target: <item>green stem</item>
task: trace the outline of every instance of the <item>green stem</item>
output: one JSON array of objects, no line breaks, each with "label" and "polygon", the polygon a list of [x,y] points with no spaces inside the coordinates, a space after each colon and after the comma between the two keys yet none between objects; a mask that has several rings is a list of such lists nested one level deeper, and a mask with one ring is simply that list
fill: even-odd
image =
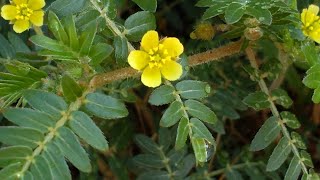
[{"label": "green stem", "polygon": [[33,26],[33,28],[37,35],[43,35],[43,31],[42,31],[41,27],[37,26]]},{"label": "green stem", "polygon": [[[281,118],[277,109],[277,108],[272,100],[269,90],[264,80],[264,79],[261,78],[259,82],[260,89],[266,94],[269,96],[270,108],[271,111],[273,115],[274,116],[278,118],[280,122],[278,123],[280,124],[283,135],[288,139],[292,148],[294,155],[299,158],[302,169],[305,174],[308,174],[308,171],[306,166],[301,159],[301,157],[299,153],[298,148],[294,145],[293,140],[292,140],[288,130],[284,124],[282,119]],[[254,52],[249,46],[246,50],[247,55],[249,60],[252,67],[258,70],[259,69],[257,64],[256,61]]]},{"label": "green stem", "polygon": [[174,175],[172,170],[169,164],[169,157],[168,159],[162,149],[162,147],[159,148],[160,155],[162,159],[166,169],[168,172],[170,176],[170,179],[174,180],[173,179],[173,175]]},{"label": "green stem", "polygon": [[[108,17],[106,13],[106,9],[101,9],[97,2],[95,1],[97,0],[90,0],[90,1],[96,10],[99,11],[100,15],[105,19],[106,24],[110,29],[112,31],[113,35],[123,37],[121,38],[125,38],[124,34],[122,33],[121,32],[115,23]],[[135,50],[135,49],[132,45],[131,43],[127,42],[129,52]]]},{"label": "green stem", "polygon": [[258,166],[263,164],[261,162],[257,162],[249,163],[251,162],[247,162],[239,164],[238,164],[231,167],[230,166],[229,164],[227,167],[217,170],[211,172],[207,174],[208,176],[213,177],[211,176],[215,176],[225,173],[228,169],[232,168],[233,169],[241,169],[246,167],[247,166]]}]

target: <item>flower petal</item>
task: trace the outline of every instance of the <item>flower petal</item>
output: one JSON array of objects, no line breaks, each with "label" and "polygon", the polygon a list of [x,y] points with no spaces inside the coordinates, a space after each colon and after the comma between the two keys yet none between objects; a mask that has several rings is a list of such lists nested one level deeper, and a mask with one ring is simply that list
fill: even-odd
[{"label": "flower petal", "polygon": [[32,15],[30,16],[30,20],[32,23],[33,24],[37,26],[42,26],[43,24],[43,22],[44,12],[41,10],[37,11],[34,11]]},{"label": "flower petal", "polygon": [[1,16],[6,20],[11,20],[15,19],[16,15],[17,15],[17,11],[15,6],[11,5],[4,5],[1,9]]},{"label": "flower petal", "polygon": [[28,0],[28,7],[33,10],[38,10],[44,7],[45,5],[45,1],[43,0]]},{"label": "flower petal", "polygon": [[29,29],[30,25],[29,21],[25,20],[18,20],[16,21],[15,22],[13,28],[14,31],[18,33],[21,33],[28,29]]},{"label": "flower petal", "polygon": [[161,70],[162,75],[168,80],[173,81],[179,79],[183,72],[182,67],[179,63],[175,62],[176,61],[168,60],[170,61],[166,61],[166,62],[163,66]]},{"label": "flower petal", "polygon": [[141,70],[148,64],[149,60],[149,56],[146,52],[138,50],[133,50],[135,51],[131,51],[128,57],[128,62],[131,67],[137,70]]},{"label": "flower petal", "polygon": [[23,4],[27,4],[27,1],[29,0],[13,0],[14,4],[18,5]]},{"label": "flower petal", "polygon": [[142,74],[141,79],[142,83],[147,86],[150,87],[156,87],[160,85],[161,83],[161,74],[159,69],[157,68],[150,68],[149,66],[145,68]]},{"label": "flower petal", "polygon": [[149,31],[142,37],[141,44],[141,49],[147,52],[148,52],[154,48],[157,48],[159,44],[159,37],[157,32],[152,30],[150,31]]},{"label": "flower petal", "polygon": [[309,5],[308,9],[308,13],[313,13],[311,14],[317,15],[319,11],[319,7],[315,5],[311,4],[312,5]]},{"label": "flower petal", "polygon": [[176,57],[182,54],[184,50],[184,48],[180,41],[176,38],[171,37],[167,38],[166,38],[162,41],[161,45],[162,43],[165,50],[166,49],[167,50],[169,55],[173,57]]}]

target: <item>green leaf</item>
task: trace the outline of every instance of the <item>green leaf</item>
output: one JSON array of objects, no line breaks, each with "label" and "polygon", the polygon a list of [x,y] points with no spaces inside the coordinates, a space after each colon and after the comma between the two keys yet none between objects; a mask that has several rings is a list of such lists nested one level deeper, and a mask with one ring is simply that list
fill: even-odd
[{"label": "green leaf", "polygon": [[315,89],[312,97],[312,101],[315,103],[320,103],[320,85],[319,87]]},{"label": "green leaf", "polygon": [[168,180],[172,179],[170,174],[166,171],[155,170],[151,170],[151,171],[146,172],[139,175],[137,179],[138,180]]},{"label": "green leaf", "polygon": [[33,176],[29,171],[25,171],[23,175],[21,176],[21,180],[34,180]]},{"label": "green leaf", "polygon": [[0,179],[6,180],[10,180],[19,179],[20,175],[21,177],[20,173],[18,176],[18,174],[21,170],[21,165],[22,167],[21,163],[14,163],[16,164],[11,164],[8,166],[0,170]]},{"label": "green leaf", "polygon": [[131,162],[137,166],[145,168],[163,168],[165,166],[162,159],[159,156],[150,154],[140,154],[136,156],[134,156],[131,160]]},{"label": "green leaf", "polygon": [[189,99],[201,99],[205,97],[207,97],[211,90],[210,85],[207,83],[199,81],[191,80],[185,80],[176,84],[176,87],[178,92],[182,98]]},{"label": "green leaf", "polygon": [[79,96],[80,98],[82,94],[82,90],[80,86],[76,83],[74,79],[67,75],[64,75],[61,80],[61,85],[63,92],[63,94],[67,101],[71,102],[75,101]]},{"label": "green leaf", "polygon": [[79,42],[77,32],[75,25],[74,17],[70,15],[71,16],[68,16],[63,19],[62,20],[63,27],[64,27],[69,39],[68,38],[69,46],[70,47],[72,48],[70,49],[77,51],[79,48]]},{"label": "green leaf", "polygon": [[0,54],[3,58],[7,58],[10,59],[15,56],[15,52],[13,47],[12,46],[5,37],[1,34],[0,35]]},{"label": "green leaf", "polygon": [[320,85],[320,72],[314,72],[307,74],[307,75],[303,80],[302,82],[308,87],[312,89],[315,89],[319,87]]},{"label": "green leaf", "polygon": [[320,72],[320,64],[318,63],[316,64],[310,67],[312,68],[308,69],[306,73],[308,74],[306,75],[313,73],[315,73]]},{"label": "green leaf", "polygon": [[296,146],[297,147],[301,149],[307,149],[307,148],[303,140],[302,139],[301,135],[295,132],[293,132],[292,131],[291,136],[293,142]]},{"label": "green leaf", "polygon": [[[154,16],[152,13],[145,11],[141,11],[132,15],[127,18],[124,24],[125,28],[125,33],[128,40],[133,41],[140,41],[142,37],[147,31],[156,29],[156,21]],[[151,2],[153,0],[146,0]]]},{"label": "green leaf", "polygon": [[184,157],[180,163],[179,163],[177,167],[178,169],[175,174],[177,175],[177,178],[183,178],[188,175],[191,170],[195,165],[195,158],[193,154],[188,154],[188,155]]},{"label": "green leaf", "polygon": [[159,106],[160,105],[168,104],[174,101],[175,99],[175,94],[174,96],[175,90],[172,86],[167,85],[163,85],[155,89],[152,93],[149,98],[149,102],[150,104]]},{"label": "green leaf", "polygon": [[281,111],[280,115],[284,123],[286,123],[286,125],[293,129],[296,129],[300,127],[301,125],[299,121],[298,120],[295,115],[290,112],[286,111],[282,112]]},{"label": "green leaf", "polygon": [[108,166],[112,172],[112,173],[115,178],[115,179],[124,180],[129,180],[129,177],[125,162],[121,161],[123,160],[114,155],[112,155],[107,158],[107,160]]},{"label": "green leaf", "polygon": [[124,103],[110,96],[107,96],[103,94],[97,93],[91,93],[86,96],[86,102],[84,106],[84,107],[94,115],[105,119],[112,119],[125,117],[128,115],[128,111],[126,108]]},{"label": "green leaf", "polygon": [[276,89],[271,92],[272,99],[275,100],[276,104],[282,105],[283,107],[288,108],[292,105],[293,102],[287,93],[287,92],[282,89]]},{"label": "green leaf", "polygon": [[80,50],[79,51],[80,55],[84,56],[89,54],[91,46],[92,46],[93,42],[94,39],[97,31],[97,26],[95,25],[93,25],[89,27],[81,34],[79,41],[80,46]]},{"label": "green leaf", "polygon": [[157,7],[157,0],[131,0],[134,2],[142,9],[146,11],[155,12]]},{"label": "green leaf", "polygon": [[307,166],[313,168],[314,168],[313,161],[312,163],[311,155],[307,152],[303,150],[302,150],[300,154],[301,158],[300,160]]},{"label": "green leaf", "polygon": [[114,49],[113,48],[111,45],[104,43],[99,43],[97,44],[92,46],[92,49],[91,47],[89,55],[91,59],[90,64],[93,65],[99,65],[101,63],[110,56]]},{"label": "green leaf", "polygon": [[225,13],[225,19],[227,24],[233,24],[237,22],[241,19],[244,14],[246,9],[244,5],[239,3],[233,2],[235,3],[232,3],[226,8]]},{"label": "green leaf", "polygon": [[242,175],[236,170],[231,168],[227,170],[226,173],[226,178],[229,180],[243,180]]},{"label": "green leaf", "polygon": [[278,144],[273,151],[268,161],[267,167],[267,171],[273,171],[279,168],[284,162],[287,158],[289,154],[290,154],[292,149],[290,144],[287,138],[286,137],[282,137],[282,138]]},{"label": "green leaf", "polygon": [[22,127],[33,128],[43,133],[47,132],[49,127],[54,127],[56,121],[52,119],[52,117],[45,113],[31,109],[27,108],[10,108],[5,110],[4,115],[8,120]]},{"label": "green leaf", "polygon": [[215,5],[217,3],[215,1],[209,0],[200,0],[194,5],[197,7],[210,7]]},{"label": "green leaf", "polygon": [[17,52],[30,53],[31,51],[30,49],[25,43],[17,34],[10,32],[8,32],[8,39],[10,43],[11,43],[15,50]]},{"label": "green leaf", "polygon": [[44,159],[47,163],[52,176],[52,179],[71,180],[71,175],[66,162],[63,156],[57,146],[52,143],[50,143],[46,145],[47,149],[47,150],[42,153],[42,155]]},{"label": "green leaf", "polygon": [[182,117],[184,114],[183,108],[183,104],[177,101],[172,102],[170,105],[164,113],[160,121],[160,126],[164,127],[168,127],[172,126],[178,122]]},{"label": "green leaf", "polygon": [[55,38],[59,41],[61,41],[65,44],[69,44],[69,39],[67,34],[58,17],[51,11],[49,11],[48,16],[48,26],[50,30],[53,34]]},{"label": "green leaf", "polygon": [[159,153],[159,146],[150,138],[142,134],[139,134],[134,136],[134,141],[139,147],[142,151],[146,153],[157,154]]},{"label": "green leaf", "polygon": [[190,123],[191,121],[190,126],[192,127],[193,135],[191,135],[195,138],[202,138],[206,140],[211,144],[215,144],[215,143],[214,139],[211,133],[203,123],[199,120],[195,118],[191,118]]},{"label": "green leaf", "polygon": [[187,138],[189,133],[189,128],[188,119],[184,117],[180,120],[177,130],[177,133],[175,143],[175,149],[178,150],[182,148],[186,145]]},{"label": "green leaf", "polygon": [[269,118],[268,118],[259,130],[252,141],[250,146],[250,150],[253,151],[258,151],[263,149],[267,147],[270,143],[274,141],[279,134],[281,129],[281,128],[277,120],[279,120],[275,117],[273,116]]},{"label": "green leaf", "polygon": [[57,0],[53,2],[52,2],[48,8],[49,9],[53,11],[59,16],[66,16],[74,14],[81,11],[85,6],[87,1],[85,0]]},{"label": "green leaf", "polygon": [[217,117],[213,111],[209,108],[203,104],[197,101],[193,100],[189,100],[185,101],[185,106],[188,113],[192,116],[201,120],[202,121],[212,124],[215,124],[217,121]]},{"label": "green leaf", "polygon": [[1,149],[0,150],[0,167],[4,167],[7,165],[19,162],[22,163],[24,163],[27,159],[28,156],[29,158],[32,154],[32,149],[26,146],[12,146],[8,147],[5,147]]},{"label": "green leaf", "polygon": [[202,17],[203,20],[206,20],[219,15],[224,13],[224,9],[226,8],[226,5],[222,3],[216,2],[214,2],[214,5],[207,9],[204,13]]},{"label": "green leaf", "polygon": [[301,172],[302,168],[301,164],[300,163],[299,158],[296,156],[294,156],[291,161],[284,178],[284,180],[297,180]]},{"label": "green leaf", "polygon": [[207,153],[206,146],[207,146],[204,139],[198,138],[193,138],[192,136],[191,141],[193,149],[196,159],[197,162],[206,162],[207,160]]},{"label": "green leaf", "polygon": [[268,9],[264,9],[260,7],[256,6],[254,7],[248,6],[247,8],[246,6],[246,11],[245,13],[249,15],[254,17],[263,24],[267,25],[271,25],[272,21],[272,17],[271,13]]},{"label": "green leaf", "polygon": [[40,111],[42,111],[58,119],[60,116],[61,118],[61,113],[67,110],[68,106],[61,96],[60,97],[52,93],[47,92],[38,90],[28,90],[24,91],[23,96],[32,107]]},{"label": "green leaf", "polygon": [[39,142],[42,142],[44,139],[44,137],[42,133],[41,132],[34,129],[28,128],[19,127],[15,126],[3,126],[1,127],[0,128],[0,142],[1,142],[8,145],[22,145],[27,146],[33,148],[37,147]]},{"label": "green leaf", "polygon": [[80,170],[84,172],[90,172],[92,168],[91,167],[90,161],[88,155],[81,145],[79,141],[75,135],[70,129],[65,127],[60,127],[57,133],[59,133],[58,134],[54,140],[54,142],[59,148],[64,156],[76,167]]},{"label": "green leaf", "polygon": [[80,111],[75,111],[71,113],[71,114],[69,122],[69,125],[74,132],[87,143],[91,145],[93,147],[102,151],[104,151],[109,148],[108,147],[108,143],[100,129],[97,126],[88,115]]},{"label": "green leaf", "polygon": [[115,56],[117,61],[122,61],[126,60],[126,59],[128,56],[128,41],[125,37],[119,36],[115,36],[113,44],[114,46],[115,52]]},{"label": "green leaf", "polygon": [[51,50],[51,51],[64,53],[67,50],[65,46],[59,43],[59,42],[48,37],[43,35],[33,35],[29,40],[36,45],[45,49]]},{"label": "green leaf", "polygon": [[319,63],[319,55],[317,51],[317,49],[314,42],[307,42],[309,43],[304,43],[301,47],[301,51],[302,51],[305,57],[305,58],[309,64],[311,66],[312,66]]},{"label": "green leaf", "polygon": [[270,107],[270,103],[268,99],[268,95],[261,91],[257,91],[257,92],[252,93],[248,95],[248,96],[244,98],[243,102],[247,105],[253,108],[258,111],[259,110],[265,109]]},{"label": "green leaf", "polygon": [[42,156],[38,156],[34,159],[33,163],[30,168],[31,172],[33,175],[35,179],[52,179],[52,177],[51,170],[49,169],[50,167],[48,163],[50,163]]}]

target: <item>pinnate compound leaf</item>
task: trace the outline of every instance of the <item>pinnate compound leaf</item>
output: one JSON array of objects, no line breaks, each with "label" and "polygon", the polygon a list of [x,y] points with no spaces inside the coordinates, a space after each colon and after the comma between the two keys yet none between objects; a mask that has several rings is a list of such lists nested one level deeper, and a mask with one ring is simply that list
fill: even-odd
[{"label": "pinnate compound leaf", "polygon": [[185,106],[188,113],[192,116],[201,120],[202,121],[212,124],[215,124],[217,121],[217,117],[215,113],[209,108],[203,104],[195,100],[188,100],[186,101],[185,102]]},{"label": "pinnate compound leaf", "polygon": [[177,101],[172,102],[165,112],[162,117],[160,121],[160,125],[164,127],[169,127],[175,124],[181,119],[184,114],[183,107],[182,103]]},{"label": "pinnate compound leaf", "polygon": [[261,91],[257,91],[257,92],[252,93],[248,95],[248,96],[244,98],[243,102],[247,105],[253,108],[258,111],[259,110],[265,109],[270,107],[270,103],[268,99],[268,95]]},{"label": "pinnate compound leaf", "polygon": [[218,15],[223,14],[226,7],[226,6],[221,3],[215,2],[215,4],[207,9],[204,13],[202,17],[203,20],[209,19]]},{"label": "pinnate compound leaf", "polygon": [[68,35],[69,41],[69,47],[71,47],[71,49],[76,51],[77,50],[79,49],[79,43],[77,31],[75,24],[74,17],[70,15],[62,19],[63,28],[64,26],[66,32]]},{"label": "pinnate compound leaf", "polygon": [[152,180],[150,179],[155,180],[170,180],[171,178],[170,174],[167,171],[153,170],[151,171],[150,171],[143,173],[138,176],[137,180]]},{"label": "pinnate compound leaf", "polygon": [[38,46],[51,51],[55,52],[59,52],[64,53],[66,50],[66,46],[63,46],[65,45],[59,43],[59,42],[48,37],[43,35],[35,35],[30,38],[30,40],[31,42]]},{"label": "pinnate compound leaf", "polygon": [[34,108],[38,110],[49,114],[54,117],[58,119],[60,117],[62,112],[66,111],[68,106],[61,96],[60,97],[55,94],[38,90],[25,90],[23,94],[24,97],[30,105]]},{"label": "pinnate compound leaf", "polygon": [[291,136],[293,142],[296,146],[297,147],[301,149],[305,149],[307,148],[303,140],[302,139],[301,135],[295,132],[293,132],[292,131]]},{"label": "pinnate compound leaf", "polygon": [[20,162],[20,163],[24,163],[27,159],[27,157],[32,155],[32,149],[26,146],[11,146],[9,147],[5,147],[1,149],[0,150],[0,167],[4,167],[7,165]]},{"label": "pinnate compound leaf", "polygon": [[175,89],[171,86],[167,85],[163,85],[155,89],[152,93],[149,98],[149,102],[150,104],[159,106],[160,105],[168,104],[174,101],[175,98],[174,93]]},{"label": "pinnate compound leaf", "polygon": [[296,129],[300,127],[301,125],[299,121],[298,120],[295,115],[290,112],[286,111],[282,112],[281,111],[280,115],[284,123],[286,123],[286,125],[293,129]]},{"label": "pinnate compound leaf", "polygon": [[[152,30],[156,29],[156,21],[154,16],[152,13],[145,11],[141,11],[132,15],[127,18],[124,24],[126,31],[125,30],[127,39],[133,41],[137,41],[141,40],[142,36],[149,30]],[[146,1],[150,1],[152,0],[148,0]]]},{"label": "pinnate compound leaf", "polygon": [[71,113],[70,119],[69,121],[69,125],[74,132],[87,143],[91,145],[93,147],[102,151],[108,149],[108,143],[104,136],[102,132],[87,114],[83,112],[79,111],[76,111]]},{"label": "pinnate compound leaf", "polygon": [[319,72],[314,72],[308,73],[306,77],[304,78],[302,82],[308,87],[312,89],[315,89],[319,87],[320,85],[320,80],[319,75],[320,77],[320,72],[318,71]]},{"label": "pinnate compound leaf", "polygon": [[43,133],[47,132],[49,127],[53,127],[55,125],[55,121],[52,117],[47,114],[46,113],[35,110],[28,108],[9,108],[5,110],[4,115],[8,120],[22,127],[33,128]]},{"label": "pinnate compound leaf", "polygon": [[282,105],[283,107],[288,108],[292,105],[293,102],[287,93],[287,92],[282,89],[276,89],[271,92],[272,99],[275,100],[276,104]]},{"label": "pinnate compound leaf", "polygon": [[254,17],[263,24],[267,25],[271,25],[272,21],[272,17],[271,12],[267,9],[263,9],[261,8],[248,6],[247,8],[246,6],[246,11],[245,13],[249,15]]},{"label": "pinnate compound leaf", "polygon": [[279,124],[278,123],[277,118],[273,116],[266,120],[255,136],[251,143],[250,148],[251,151],[258,151],[263,149],[267,147],[270,143],[274,141],[279,134],[281,130],[281,128]]},{"label": "pinnate compound leaf", "polygon": [[47,150],[42,153],[42,156],[47,163],[47,164],[52,176],[52,179],[56,179],[71,180],[71,175],[67,164],[63,155],[59,149],[55,144],[51,143],[50,142],[47,146]]},{"label": "pinnate compound leaf", "polygon": [[51,11],[49,11],[48,16],[48,26],[50,30],[53,34],[57,40],[61,41],[65,44],[68,44],[69,42],[68,36],[65,30],[56,14]]},{"label": "pinnate compound leaf", "polygon": [[133,0],[133,2],[134,2],[142,9],[146,11],[155,12],[157,7],[157,0]]},{"label": "pinnate compound leaf", "polygon": [[284,162],[287,158],[290,153],[291,153],[292,149],[288,139],[286,137],[282,137],[280,141],[273,151],[268,161],[267,167],[267,171],[273,171],[279,168]]},{"label": "pinnate compound leaf", "polygon": [[93,41],[97,31],[97,27],[96,24],[87,28],[81,35],[79,41],[80,47],[79,51],[80,55],[85,56],[89,54],[91,47],[93,43]]},{"label": "pinnate compound leaf", "polygon": [[159,153],[159,146],[150,138],[142,134],[137,134],[139,135],[135,135],[134,138],[135,143],[137,144],[142,151],[146,153],[157,154]]},{"label": "pinnate compound leaf", "polygon": [[55,140],[54,141],[55,143],[61,151],[64,156],[76,167],[80,170],[84,172],[89,172],[91,171],[91,167],[89,158],[87,154],[81,145],[79,141],[75,135],[70,129],[65,127],[61,127],[58,131],[58,135],[57,135]]},{"label": "pinnate compound leaf", "polygon": [[76,99],[82,95],[82,90],[80,86],[76,83],[74,79],[67,75],[64,75],[61,80],[61,84],[64,96],[65,97],[67,101],[72,102],[76,100]]},{"label": "pinnate compound leaf", "polygon": [[189,128],[190,128],[188,123],[188,119],[184,117],[180,120],[177,130],[177,133],[175,143],[175,149],[178,150],[182,148],[186,145],[187,138],[189,133]]},{"label": "pinnate compound leaf", "polygon": [[302,150],[300,154],[301,158],[301,160],[305,165],[309,167],[314,168],[313,161],[312,163],[311,155],[307,152],[303,150]]},{"label": "pinnate compound leaf", "polygon": [[120,36],[116,36],[114,39],[113,45],[115,50],[115,56],[117,61],[122,62],[128,57],[129,50],[128,49],[128,42],[127,38]]},{"label": "pinnate compound leaf", "polygon": [[111,45],[104,43],[99,43],[95,45],[94,45],[91,47],[89,55],[91,59],[90,64],[93,65],[98,65],[104,61],[102,60],[104,60],[110,56],[114,49],[113,48]]},{"label": "pinnate compound leaf", "polygon": [[192,137],[191,140],[192,145],[193,149],[196,159],[197,162],[206,162],[207,160],[207,145],[204,139],[200,138],[196,138]]},{"label": "pinnate compound leaf", "polygon": [[48,9],[49,9],[55,12],[59,17],[63,16],[67,16],[73,14],[74,14],[81,11],[85,6],[86,2],[86,0],[57,0],[52,3],[51,4]]},{"label": "pinnate compound leaf", "polygon": [[31,128],[27,128],[14,126],[4,126],[0,127],[0,142],[1,142],[7,145],[22,145],[27,146],[31,148],[34,148],[38,146],[38,142],[42,142],[44,138],[44,135],[39,131]]},{"label": "pinnate compound leaf", "polygon": [[198,138],[202,138],[206,140],[212,144],[216,144],[215,143],[214,139],[211,133],[203,123],[199,120],[195,118],[193,118],[190,120],[190,124],[192,128],[193,134],[194,132],[193,137]]},{"label": "pinnate compound leaf", "polygon": [[52,179],[51,170],[49,169],[50,167],[48,163],[50,163],[42,156],[37,156],[34,161],[30,168],[31,172],[33,175],[35,179]]},{"label": "pinnate compound leaf", "polygon": [[239,171],[238,171],[234,169],[229,169],[226,173],[226,178],[229,180],[243,180],[243,178]]},{"label": "pinnate compound leaf", "polygon": [[237,22],[241,19],[245,12],[245,6],[244,6],[240,3],[239,3],[236,2],[232,3],[226,8],[225,13],[225,19],[228,25],[229,24],[233,24]]},{"label": "pinnate compound leaf", "polygon": [[86,109],[94,115],[105,119],[109,119],[120,118],[124,117],[128,115],[128,111],[126,108],[124,103],[110,96],[105,95],[100,93],[91,93],[86,96],[86,102],[84,106]]},{"label": "pinnate compound leaf", "polygon": [[189,99],[201,99],[207,97],[210,92],[210,88],[211,89],[209,84],[204,82],[192,80],[185,80],[176,84],[176,87],[178,92],[182,98]]},{"label": "pinnate compound leaf", "polygon": [[7,180],[5,179],[10,179],[15,180],[13,179],[18,179],[18,174],[16,173],[20,172],[22,165],[21,163],[13,163],[15,164],[11,164],[0,170],[0,179]]},{"label": "pinnate compound leaf", "polygon": [[142,167],[145,168],[163,168],[165,166],[160,157],[156,155],[150,154],[140,154],[136,156],[135,156],[131,159],[131,163],[132,163],[136,166]]},{"label": "pinnate compound leaf", "polygon": [[296,156],[294,156],[291,161],[284,178],[284,180],[297,180],[301,172],[302,168],[301,164],[300,163],[299,158]]}]

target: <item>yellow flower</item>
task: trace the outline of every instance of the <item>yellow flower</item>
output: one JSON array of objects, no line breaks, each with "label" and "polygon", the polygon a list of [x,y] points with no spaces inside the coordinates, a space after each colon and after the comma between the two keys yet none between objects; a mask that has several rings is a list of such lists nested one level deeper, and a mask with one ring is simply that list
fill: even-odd
[{"label": "yellow flower", "polygon": [[303,9],[302,13],[301,14],[302,28],[303,34],[310,37],[310,38],[318,43],[320,43],[320,19],[317,15],[319,11],[319,7],[315,5],[309,5],[308,9]]},{"label": "yellow flower", "polygon": [[143,84],[149,87],[158,87],[161,83],[161,78],[163,77],[168,80],[173,81],[179,79],[182,74],[182,66],[178,63],[176,61],[183,52],[184,48],[180,41],[176,38],[171,37],[165,38],[159,41],[159,37],[157,31],[148,31],[143,37],[141,42],[141,46],[140,50],[131,51],[128,57],[128,62],[131,67],[142,72],[141,80]]},{"label": "yellow flower", "polygon": [[13,29],[15,32],[20,33],[30,28],[31,24],[33,24],[36,26],[42,26],[43,24],[43,20],[44,12],[42,9],[45,5],[45,1],[43,0],[12,0],[10,5],[4,5],[1,9],[1,16],[6,20],[10,20],[10,24],[14,24]]}]

